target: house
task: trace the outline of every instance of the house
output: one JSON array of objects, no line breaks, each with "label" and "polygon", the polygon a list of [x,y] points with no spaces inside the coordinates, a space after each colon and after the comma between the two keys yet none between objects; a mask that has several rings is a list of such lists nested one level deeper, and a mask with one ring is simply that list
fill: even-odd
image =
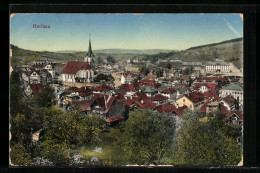
[{"label": "house", "polygon": [[213,113],[218,111],[219,109],[219,103],[216,101],[207,100],[200,108],[200,111],[205,114]]},{"label": "house", "polygon": [[218,89],[217,84],[213,83],[196,83],[193,87],[194,90],[198,90],[197,91],[202,93],[210,91],[218,92]]},{"label": "house", "polygon": [[212,101],[219,101],[221,99],[217,94],[212,91],[209,91],[202,93],[204,95],[204,99],[205,98]]},{"label": "house", "polygon": [[50,71],[48,71],[44,69],[45,70],[41,70],[38,72],[40,76],[40,80],[41,84],[46,85],[52,83],[52,77],[50,73],[48,72]]},{"label": "house", "polygon": [[243,123],[243,111],[230,111],[226,116],[226,121],[231,124],[235,126],[241,126]]},{"label": "house", "polygon": [[228,78],[224,77],[197,77],[193,82],[193,86],[197,83],[215,83],[219,85],[220,86],[222,86],[230,83],[230,80]]},{"label": "house", "polygon": [[93,93],[97,93],[108,94],[112,92],[113,92],[114,88],[105,84],[100,84],[102,85],[92,87],[91,89]]},{"label": "house", "polygon": [[37,71],[33,71],[33,73],[32,71],[29,77],[29,83],[32,84],[37,84],[41,83],[41,78],[38,70],[38,73]]},{"label": "house", "polygon": [[240,85],[232,84],[228,84],[226,85],[222,88],[222,90],[221,97],[223,98],[229,95],[230,95],[235,98],[236,98],[239,103],[239,104],[243,104],[243,89]]},{"label": "house", "polygon": [[205,100],[205,98],[203,94],[197,92],[194,92],[186,94],[175,101],[175,106],[182,107],[182,106],[186,106],[191,110],[193,111],[195,107],[196,107],[203,104]]},{"label": "house", "polygon": [[102,68],[110,70],[112,69],[112,66],[110,64],[103,62],[101,65]]},{"label": "house", "polygon": [[142,86],[144,87],[140,87],[141,91],[147,95],[149,97],[150,97],[158,93],[158,90],[156,88],[148,86]]},{"label": "house", "polygon": [[220,100],[220,103],[224,106],[229,110],[237,110],[239,109],[239,105],[237,100],[231,95],[229,95],[225,97]]},{"label": "house", "polygon": [[121,76],[121,84],[129,84],[133,82],[134,80],[138,78],[138,74],[134,73],[123,73]]},{"label": "house", "polygon": [[166,103],[168,101],[168,97],[164,96],[160,94],[159,94],[152,96],[150,99],[151,101],[157,104],[157,105]]},{"label": "house", "polygon": [[71,82],[75,83],[76,82],[89,83],[93,81],[94,73],[94,72],[88,62],[72,61],[68,61],[70,62],[67,62],[62,71],[61,76],[62,82]]},{"label": "house", "polygon": [[53,78],[55,74],[54,67],[53,69],[52,65],[48,64],[49,65],[46,65],[43,69],[47,70],[51,75]]},{"label": "house", "polygon": [[160,90],[159,93],[164,96],[165,96],[170,100],[174,100],[178,97],[176,97],[177,95],[177,91],[171,88],[166,88],[168,89]]},{"label": "house", "polygon": [[177,91],[176,94],[176,98],[180,98],[181,97],[185,94],[189,92],[188,91],[187,88],[181,88],[183,87],[179,88],[175,87],[173,89]]},{"label": "house", "polygon": [[156,106],[155,110],[160,113],[167,113],[168,114],[173,112],[174,110],[174,106],[173,105],[169,105],[169,103],[164,103],[166,104],[163,104]]}]

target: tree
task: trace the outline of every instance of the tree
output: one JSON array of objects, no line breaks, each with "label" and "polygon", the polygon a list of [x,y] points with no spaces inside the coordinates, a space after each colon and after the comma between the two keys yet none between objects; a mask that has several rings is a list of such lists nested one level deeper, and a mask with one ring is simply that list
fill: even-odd
[{"label": "tree", "polygon": [[18,72],[14,70],[11,75],[10,78],[10,112],[11,116],[15,116],[18,113],[25,113],[23,112],[24,108],[23,99],[23,94],[20,88],[20,81],[19,74]]},{"label": "tree", "polygon": [[[225,131],[226,129],[221,126],[228,126],[224,121],[216,117],[202,117],[200,113],[198,112],[193,113],[187,112],[183,120],[181,128],[177,134],[177,139],[178,139],[176,147],[177,152],[174,161],[175,165],[200,166],[237,165],[241,158],[240,154],[241,150],[234,137],[230,136],[229,132]],[[191,119],[187,119],[188,115],[191,115]]]},{"label": "tree", "polygon": [[35,95],[34,95],[32,100],[36,107],[50,107],[55,104],[54,98],[55,99],[54,89],[49,86],[47,86],[45,87]]},{"label": "tree", "polygon": [[10,155],[11,163],[15,165],[16,166],[27,166],[31,165],[32,161],[30,155],[30,154],[27,150],[22,143],[18,142],[20,143],[16,143],[12,144],[11,151],[10,150]]},{"label": "tree", "polygon": [[45,121],[42,135],[39,142],[37,144],[37,149],[38,155],[42,156],[46,159],[50,160],[54,165],[67,165],[71,162],[70,158],[71,152],[83,146],[87,146],[97,144],[95,143],[100,142],[99,135],[105,128],[105,121],[101,118],[96,115],[92,115],[84,116],[76,110],[68,113],[64,113],[61,109],[56,106],[52,106],[51,108],[47,109],[44,117]]},{"label": "tree", "polygon": [[97,57],[96,62],[97,64],[101,64],[103,60],[102,59],[101,57]]},{"label": "tree", "polygon": [[109,57],[108,55],[106,59],[107,61],[108,62],[112,64],[114,64],[116,62],[114,58],[115,57],[113,57],[109,55]]},{"label": "tree", "polygon": [[149,110],[142,109],[138,109],[132,112],[131,112],[128,120],[120,124],[118,128],[110,131],[110,134],[116,142],[112,146],[118,146],[114,152],[117,153],[116,158],[114,157],[110,159],[111,163],[114,160],[121,160],[117,157],[121,155],[124,158],[125,162],[124,164],[152,164],[150,163],[159,164],[163,164],[162,159],[167,152],[168,152],[168,148],[172,145],[175,127],[174,126],[174,120],[167,115],[163,114],[156,113]]}]

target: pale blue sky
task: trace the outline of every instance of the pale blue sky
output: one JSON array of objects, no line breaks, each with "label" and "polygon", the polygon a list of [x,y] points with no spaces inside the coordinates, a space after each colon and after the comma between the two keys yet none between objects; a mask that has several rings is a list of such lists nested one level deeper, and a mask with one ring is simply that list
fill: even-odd
[{"label": "pale blue sky", "polygon": [[[89,34],[91,34],[92,50],[113,48],[126,49],[169,49],[180,50],[195,46],[223,41],[239,37],[243,37],[243,22],[239,14],[179,14],[169,13],[167,14],[145,14],[141,15],[127,14],[17,14],[10,19],[10,43],[22,48],[32,50],[45,50],[49,51],[70,50],[76,50],[87,51]],[[39,24],[50,25],[50,29],[37,28],[33,28],[33,24],[41,25]]]}]

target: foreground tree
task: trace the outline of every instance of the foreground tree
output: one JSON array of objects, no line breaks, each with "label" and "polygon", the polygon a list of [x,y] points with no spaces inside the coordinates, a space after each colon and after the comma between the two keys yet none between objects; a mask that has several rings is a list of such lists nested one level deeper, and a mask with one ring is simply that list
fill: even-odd
[{"label": "foreground tree", "polygon": [[37,149],[38,155],[43,156],[43,158],[50,160],[54,165],[68,165],[72,163],[70,158],[74,151],[83,146],[88,146],[93,145],[100,141],[99,137],[99,133],[103,131],[105,127],[105,123],[103,119],[102,119],[96,115],[92,115],[84,116],[77,111],[65,113],[56,106],[54,106],[45,111],[45,121],[44,126],[40,140],[37,144]]},{"label": "foreground tree", "polygon": [[[221,119],[216,116],[209,117],[207,116],[202,118],[201,113],[197,112],[193,113],[188,112],[183,118],[182,126],[178,133],[177,152],[174,161],[175,165],[200,166],[208,166],[231,165],[237,165],[241,159],[241,151],[240,147],[236,141],[234,137],[235,133],[225,130],[229,130],[232,128]],[[188,118],[190,114],[190,120]]]},{"label": "foreground tree", "polygon": [[[138,109],[130,113],[128,120],[120,124],[119,127],[112,130],[110,132],[111,139],[116,139],[113,144],[114,148],[109,148],[110,152],[104,154],[108,155],[112,158],[105,160],[113,165],[118,165],[118,162],[114,163],[112,162],[122,159],[125,163],[119,162],[121,164],[163,164],[162,159],[169,150],[170,146],[172,145],[175,127],[173,118],[169,117],[168,115],[156,113],[149,110]],[[110,156],[109,153],[113,153]]]}]

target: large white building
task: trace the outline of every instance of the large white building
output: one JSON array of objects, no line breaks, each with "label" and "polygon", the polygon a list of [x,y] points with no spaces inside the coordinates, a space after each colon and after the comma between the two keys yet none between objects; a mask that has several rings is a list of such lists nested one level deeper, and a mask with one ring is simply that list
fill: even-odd
[{"label": "large white building", "polygon": [[218,72],[229,73],[230,71],[230,65],[228,63],[224,62],[205,62],[205,68],[206,72]]},{"label": "large white building", "polygon": [[71,82],[73,83],[78,82],[89,83],[93,81],[94,73],[94,72],[91,68],[91,67],[88,63],[88,62],[73,61],[69,61],[65,66],[62,72],[61,76],[62,82]]},{"label": "large white building", "polygon": [[243,88],[241,86],[234,84],[227,84],[229,85],[225,85],[222,90],[221,97],[223,98],[229,95],[230,95],[236,99],[238,99],[240,104],[243,104]]}]

